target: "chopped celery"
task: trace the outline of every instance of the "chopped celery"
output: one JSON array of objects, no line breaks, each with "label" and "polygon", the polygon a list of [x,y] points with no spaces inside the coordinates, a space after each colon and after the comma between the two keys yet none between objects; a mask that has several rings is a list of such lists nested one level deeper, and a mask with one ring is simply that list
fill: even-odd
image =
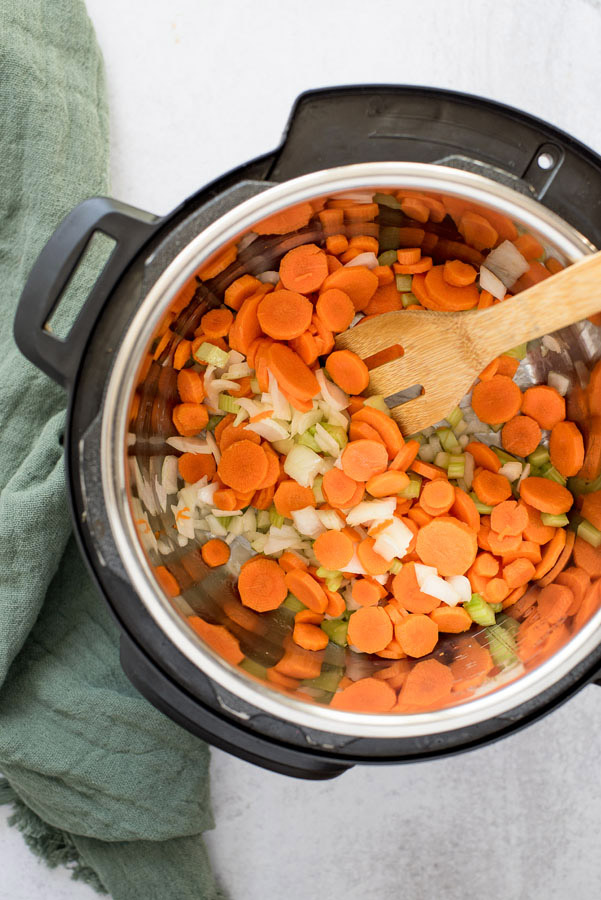
[{"label": "chopped celery", "polygon": [[495,614],[488,603],[484,599],[479,593],[473,593],[470,600],[462,606],[468,613],[474,622],[482,626],[490,626],[495,624]]},{"label": "chopped celery", "polygon": [[[373,196],[373,202],[379,205],[384,206],[395,209],[401,209],[401,205],[399,201],[392,195],[377,192]],[[395,259],[396,262],[396,256]]]},{"label": "chopped celery", "polygon": [[420,493],[421,487],[421,480],[419,481],[411,479],[409,484],[402,490],[398,493],[398,497],[405,499],[414,499],[418,497]]},{"label": "chopped celery", "polygon": [[239,666],[250,674],[262,679],[265,679],[267,675],[267,668],[246,657],[240,662]]},{"label": "chopped celery", "polygon": [[480,514],[491,514],[493,507],[485,504],[480,501],[475,492],[471,491],[470,496],[474,502],[477,510]]},{"label": "chopped celery", "polygon": [[388,570],[391,574],[396,575],[402,570],[403,564],[400,559],[395,558],[391,562]]},{"label": "chopped celery", "polygon": [[441,468],[447,469],[449,463],[450,457],[448,453],[443,451],[439,451],[436,455],[433,463]]},{"label": "chopped celery", "polygon": [[327,579],[334,578],[338,577],[342,573],[338,570],[331,570],[322,566],[317,569],[316,573],[319,578]]},{"label": "chopped celery", "polygon": [[540,467],[549,462],[550,457],[547,449],[543,446],[539,445],[536,450],[527,457],[527,459],[531,466],[536,467]]},{"label": "chopped celery", "polygon": [[520,462],[519,458],[510,454],[503,449],[496,446],[491,446],[491,448],[497,456],[503,465],[504,464],[510,462]]},{"label": "chopped celery", "polygon": [[448,478],[450,479],[463,478],[465,470],[465,457],[461,455],[459,456],[451,456],[450,459],[447,471]]},{"label": "chopped celery", "polygon": [[281,605],[281,606],[286,608],[296,614],[298,612],[306,608],[293,594],[289,593]]},{"label": "chopped celery", "polygon": [[327,635],[329,639],[340,646],[346,646],[347,642],[347,638],[348,622],[340,619],[326,619],[321,623],[321,627]]},{"label": "chopped celery", "polygon": [[569,479],[568,486],[571,493],[575,495],[590,493],[601,489],[601,474],[594,481],[588,482],[575,477]]},{"label": "chopped celery", "polygon": [[567,480],[555,467],[550,464],[546,464],[540,469],[540,474],[547,479],[552,480],[561,485],[565,486]]},{"label": "chopped celery", "polygon": [[216,415],[212,415],[209,419],[207,424],[204,429],[213,432],[215,428],[222,420],[224,416]]},{"label": "chopped celery", "polygon": [[401,274],[395,276],[395,279],[397,290],[402,293],[411,291],[412,283],[412,275],[399,275]]},{"label": "chopped celery", "polygon": [[196,361],[212,365],[218,368],[223,368],[227,363],[229,354],[215,345],[208,342],[203,342],[195,352],[194,357]]},{"label": "chopped celery", "polygon": [[270,524],[278,528],[282,527],[284,523],[284,516],[280,515],[276,510],[275,506],[271,506],[268,511],[269,514]]},{"label": "chopped celery", "polygon": [[321,452],[320,448],[315,439],[311,429],[309,429],[302,434],[296,435],[294,439],[296,444],[299,444],[308,447],[312,450],[317,453]]},{"label": "chopped celery", "polygon": [[225,394],[219,395],[218,405],[219,409],[220,409],[227,413],[237,413],[241,408],[239,404],[229,395]]},{"label": "chopped celery", "polygon": [[338,590],[342,584],[343,578],[342,573],[338,573],[335,577],[325,579],[325,582],[327,589],[334,592]]},{"label": "chopped celery", "polygon": [[340,425],[334,425],[327,423],[321,423],[322,427],[335,439],[341,449],[345,447],[348,442],[348,437],[345,428]]},{"label": "chopped celery", "polygon": [[507,351],[503,355],[509,356],[518,360],[522,360],[526,357],[527,353],[527,343],[523,343],[512,349]]},{"label": "chopped celery", "polygon": [[463,412],[459,407],[455,407],[452,411],[446,418],[451,428],[455,429],[459,423],[463,420]]},{"label": "chopped celery", "polygon": [[261,389],[260,387],[257,379],[253,377],[252,379],[251,377],[250,387],[254,395],[255,394],[259,394],[261,393]]},{"label": "chopped celery", "polygon": [[225,515],[223,516],[215,514],[215,519],[216,517],[223,528],[228,529],[231,523],[233,517],[230,515]]},{"label": "chopped celery", "polygon": [[380,226],[378,239],[380,254],[385,251],[398,249],[400,245],[400,228],[395,226]]},{"label": "chopped celery", "polygon": [[325,502],[325,498],[323,494],[322,489],[323,476],[316,476],[312,486],[314,496],[317,503],[320,504]]},{"label": "chopped celery", "polygon": [[449,453],[460,446],[451,428],[443,428],[445,427],[437,429],[436,434],[439,439],[443,449]]},{"label": "chopped celery", "polygon": [[578,526],[577,535],[595,548],[601,544],[601,532],[587,520],[583,519]]},{"label": "chopped celery", "polygon": [[498,602],[496,603],[490,603],[488,604],[494,613],[500,613],[502,610],[502,602]]},{"label": "chopped celery", "polygon": [[488,643],[488,649],[496,666],[505,668],[517,661],[517,647],[515,639],[508,629],[498,624],[496,624],[491,627],[487,627],[485,631]]},{"label": "chopped celery", "polygon": [[378,257],[378,262],[380,266],[390,266],[397,262],[397,254],[396,250],[388,250],[381,253]]},{"label": "chopped celery", "polygon": [[569,521],[568,516],[564,514],[556,515],[548,513],[541,513],[541,520],[543,524],[547,526],[558,527],[564,527],[568,525]]},{"label": "chopped celery", "polygon": [[402,304],[404,308],[408,308],[412,305],[418,305],[419,301],[417,297],[411,292],[403,292],[401,298]]},{"label": "chopped celery", "polygon": [[270,516],[268,510],[261,510],[257,512],[257,531],[263,531],[267,530],[270,526]]},{"label": "chopped celery", "polygon": [[336,690],[341,679],[344,673],[344,669],[340,667],[324,667],[319,676],[313,679],[304,680],[302,683],[303,687],[311,688],[333,694]]},{"label": "chopped celery", "polygon": [[465,420],[461,420],[454,428],[454,432],[457,437],[465,436],[467,439],[468,444],[469,442],[469,437],[466,433],[468,429],[468,426]]},{"label": "chopped celery", "polygon": [[366,398],[363,405],[371,407],[383,412],[389,416],[391,415],[390,410],[386,404],[383,395],[373,395],[373,396]]}]

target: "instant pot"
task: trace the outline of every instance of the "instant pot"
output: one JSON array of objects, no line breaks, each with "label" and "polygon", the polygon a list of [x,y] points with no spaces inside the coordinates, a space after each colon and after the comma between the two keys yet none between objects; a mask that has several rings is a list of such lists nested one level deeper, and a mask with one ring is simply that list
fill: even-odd
[{"label": "instant pot", "polygon": [[[282,255],[294,245],[325,240],[317,217],[293,233],[272,233],[256,224],[294,206],[312,202],[317,210],[325,198],[370,196],[377,191],[413,190],[453,198],[510,218],[519,229],[530,232],[564,265],[601,246],[601,159],[575,139],[522,112],[472,96],[426,88],[398,86],[360,86],[304,93],[295,103],[280,147],[212,182],[162,218],[104,197],[85,200],[66,217],[40,254],[21,297],[14,333],[21,352],[69,392],[69,405],[64,444],[71,509],[79,547],[121,631],[121,664],[134,685],[150,702],[189,731],[232,754],[278,772],[313,779],[331,778],[355,764],[410,762],[471,749],[504,736],[541,717],[598,676],[601,663],[601,611],[568,637],[554,653],[439,709],[409,714],[351,713],[329,708],[320,691],[276,684],[264,676],[285,655],[294,616],[285,607],[259,617],[240,605],[231,572],[204,566],[196,544],[178,539],[171,508],[176,498],[160,499],[160,479],[165,456],[173,455],[171,411],[176,397],[173,346],[194,332],[204,311],[222,301],[224,289],[239,275],[276,269]],[[114,240],[113,251],[96,279],[69,334],[62,340],[48,327],[90,241],[98,232]],[[571,375],[601,355],[601,341],[593,324],[583,323],[557,334],[557,365]],[[192,613],[231,629],[245,654],[244,663],[235,667],[216,654],[186,623]],[[321,661],[322,673],[369,674],[390,661],[364,658],[329,644]],[[547,355],[534,349],[523,366],[524,383],[542,380],[550,367]],[[156,575],[157,566],[166,565],[181,587],[179,596],[168,596]],[[375,224],[392,229],[408,224],[399,210],[382,208]],[[457,238],[451,220],[437,225],[444,240]],[[234,566],[249,554],[235,543],[231,546]],[[232,261],[224,267],[213,264],[233,247]]]}]

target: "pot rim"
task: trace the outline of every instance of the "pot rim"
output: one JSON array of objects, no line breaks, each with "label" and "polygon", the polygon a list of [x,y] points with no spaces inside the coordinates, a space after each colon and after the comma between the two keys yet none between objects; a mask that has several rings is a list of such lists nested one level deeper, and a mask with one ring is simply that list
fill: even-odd
[{"label": "pot rim", "polygon": [[432,712],[407,715],[349,713],[314,704],[308,704],[244,676],[242,672],[221,659],[197,637],[158,589],[136,530],[129,502],[126,474],[126,440],[129,403],[142,356],[169,302],[206,259],[258,221],[284,208],[322,195],[376,187],[399,188],[438,192],[467,199],[510,216],[548,242],[571,263],[597,249],[581,233],[534,199],[478,174],[435,164],[389,162],[355,164],[311,173],[271,187],[221,216],[184,247],[152,286],[138,308],[118,349],[105,393],[101,429],[102,487],[109,521],[121,560],[133,587],[152,619],[176,648],[218,686],[265,713],[320,732],[375,738],[412,738],[465,728],[504,714],[550,689],[597,648],[601,626],[601,609],[568,643],[540,666],[501,687],[461,704]]}]

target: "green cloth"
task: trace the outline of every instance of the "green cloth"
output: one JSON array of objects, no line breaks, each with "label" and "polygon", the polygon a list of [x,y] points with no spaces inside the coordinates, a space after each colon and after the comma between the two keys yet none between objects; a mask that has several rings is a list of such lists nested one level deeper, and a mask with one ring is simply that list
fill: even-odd
[{"label": "green cloth", "polygon": [[156,711],[131,686],[120,669],[117,630],[89,578],[70,533],[60,438],[64,423],[65,393],[19,354],[12,337],[12,323],[21,288],[37,255],[63,216],[81,199],[108,190],[108,122],[102,61],[90,21],[80,0],[0,0],[0,407],[0,770],[8,779],[0,787],[0,802],[13,802],[15,824],[21,828],[29,845],[52,865],[63,861],[80,877],[119,900],[214,900],[223,896],[212,877],[201,833],[212,826],[208,789],[209,748]]}]

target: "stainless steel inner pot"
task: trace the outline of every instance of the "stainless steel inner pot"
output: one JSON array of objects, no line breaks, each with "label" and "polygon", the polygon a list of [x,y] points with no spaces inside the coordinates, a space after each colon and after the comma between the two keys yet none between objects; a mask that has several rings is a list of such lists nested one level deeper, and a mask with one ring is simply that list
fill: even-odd
[{"label": "stainless steel inner pot", "polygon": [[[391,162],[358,164],[314,173],[278,185],[239,205],[205,229],[181,251],[148,292],[135,315],[121,345],[107,387],[102,424],[103,487],[110,524],[126,572],[142,602],[169,641],[216,683],[266,713],[313,729],[340,734],[373,737],[413,737],[462,728],[505,713],[547,689],[583,660],[599,644],[601,611],[551,656],[533,669],[520,667],[477,689],[470,699],[441,709],[410,714],[358,714],[329,709],[316,693],[298,696],[263,679],[258,657],[271,664],[282,654],[282,643],[293,619],[278,611],[263,616],[264,632],[254,636],[244,628],[243,648],[255,663],[246,669],[225,662],[191,630],[185,616],[200,612],[212,622],[229,624],[223,608],[224,599],[236,599],[231,579],[221,569],[198,572],[178,598],[167,597],[154,574],[154,568],[193,550],[193,542],[184,548],[175,539],[171,506],[176,497],[167,498],[166,511],[162,511],[155,487],[164,457],[173,451],[165,444],[166,431],[163,425],[143,435],[132,436],[129,423],[132,401],[145,360],[171,303],[209,260],[250,233],[258,221],[301,202],[344,194],[403,188],[452,196],[509,216],[519,229],[531,233],[564,265],[575,261],[595,249],[586,238],[531,197],[476,174],[442,166]],[[548,352],[538,341],[532,346],[517,378],[522,386],[542,380],[551,368],[565,372],[574,380],[578,378],[577,362],[589,363],[601,353],[601,340],[595,327],[586,322],[556,334],[560,350]],[[170,553],[163,555],[154,548],[155,541],[143,541],[135,521],[147,492],[159,515],[148,517],[153,531],[161,529],[168,538]],[[365,660],[348,650],[344,663],[356,677],[391,663],[382,659]],[[244,272],[258,273],[270,267],[263,258],[253,257],[247,238]],[[237,540],[232,547],[231,570],[251,553]],[[279,256],[292,245],[315,239],[310,235],[290,242],[290,236],[282,235],[279,244]],[[133,459],[138,464],[138,478],[132,476]]]}]

